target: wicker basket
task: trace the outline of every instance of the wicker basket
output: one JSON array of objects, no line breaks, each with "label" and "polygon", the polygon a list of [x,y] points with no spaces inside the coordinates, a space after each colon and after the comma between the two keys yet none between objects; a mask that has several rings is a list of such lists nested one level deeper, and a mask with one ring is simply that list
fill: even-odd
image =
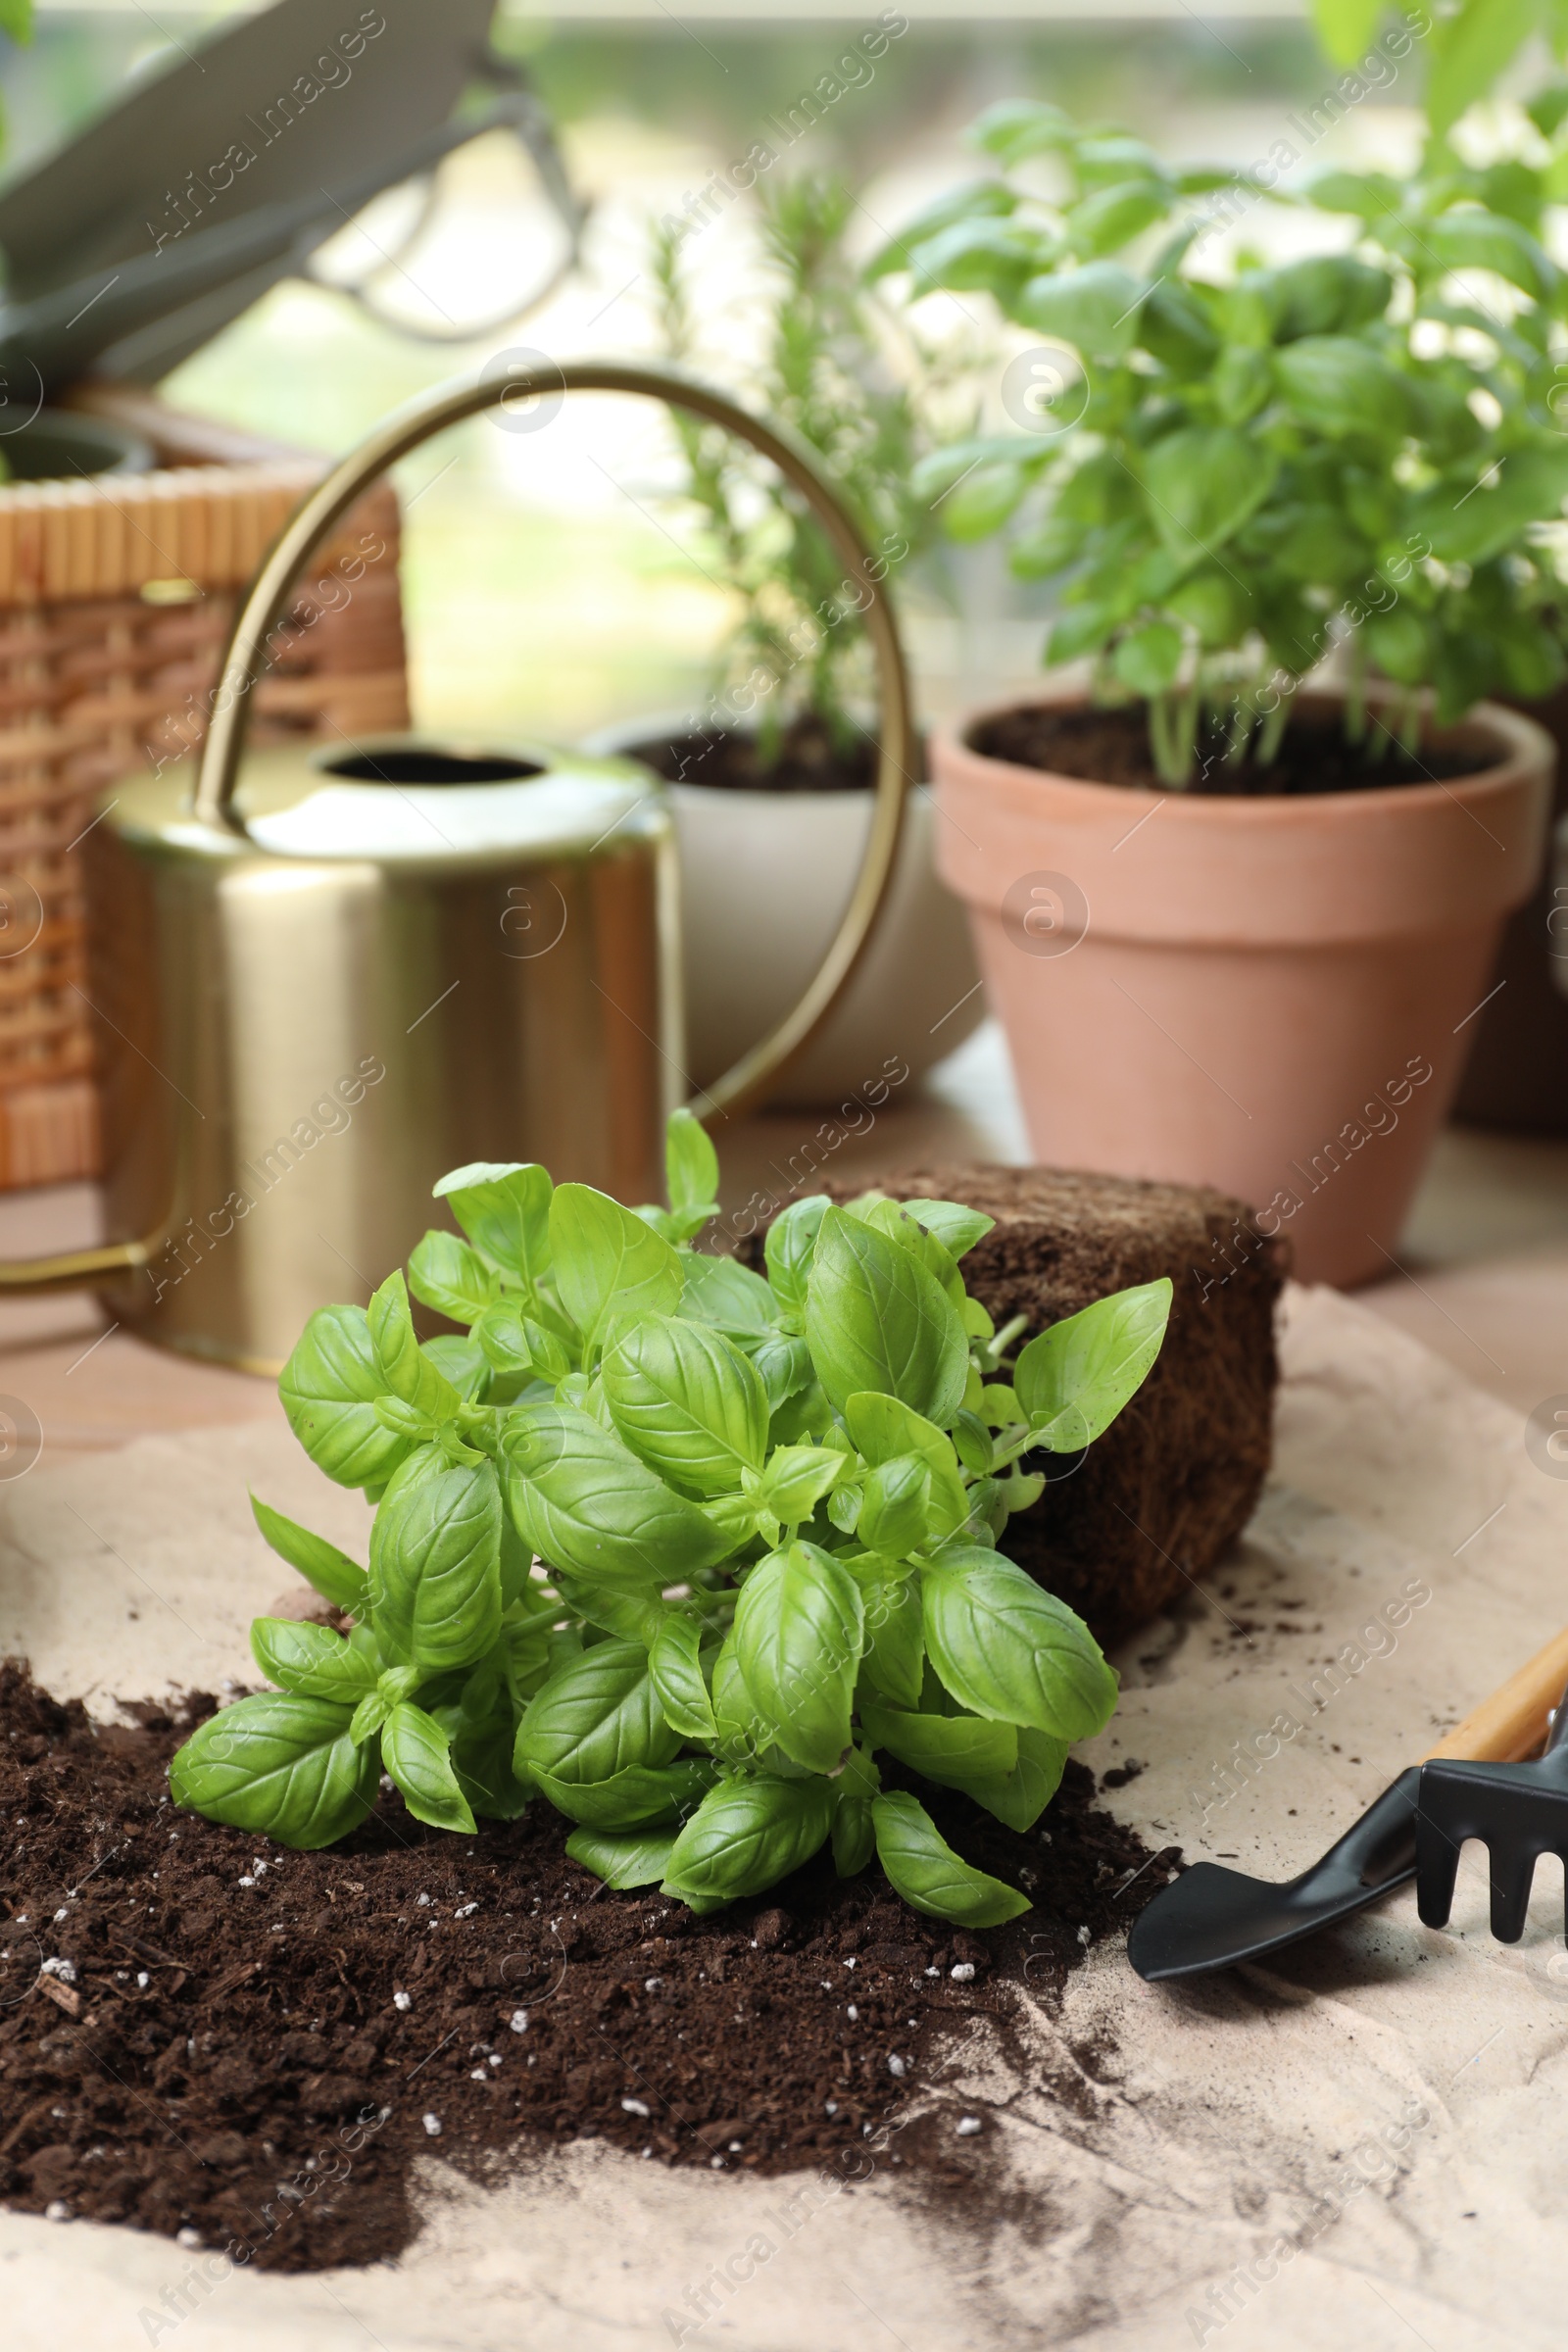
[{"label": "wicker basket", "polygon": [[[322,461],[170,412],[150,396],[103,387],[78,392],[72,405],[131,423],[154,441],[159,471],[0,488],[0,1189],[56,1182],[95,1173],[98,1146],[78,843],[103,790],[145,760],[157,765],[198,746],[236,598],[285,518],[322,470]],[[405,658],[398,577],[399,520],[395,495],[383,485],[350,515],[276,639],[273,664],[257,695],[254,742],[396,730],[408,724]]]}]

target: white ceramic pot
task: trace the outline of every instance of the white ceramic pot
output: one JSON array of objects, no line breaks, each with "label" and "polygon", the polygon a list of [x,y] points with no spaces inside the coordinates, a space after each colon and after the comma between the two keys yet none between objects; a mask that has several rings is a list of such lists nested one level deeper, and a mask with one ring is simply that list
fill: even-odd
[{"label": "white ceramic pot", "polygon": [[[689,1077],[700,1087],[717,1077],[790,1009],[822,960],[837,928],[862,854],[871,811],[871,794],[857,791],[786,792],[671,783],[666,788],[675,819],[680,866]],[[890,897],[863,964],[826,1028],[771,1098],[781,1105],[830,1107],[901,1061],[915,1078],[959,1046],[983,1017],[984,998],[962,906],[937,879],[933,858],[936,816],[928,791],[922,786],[911,793]],[[655,719],[619,726],[589,739],[600,755],[681,733],[682,725]]]}]

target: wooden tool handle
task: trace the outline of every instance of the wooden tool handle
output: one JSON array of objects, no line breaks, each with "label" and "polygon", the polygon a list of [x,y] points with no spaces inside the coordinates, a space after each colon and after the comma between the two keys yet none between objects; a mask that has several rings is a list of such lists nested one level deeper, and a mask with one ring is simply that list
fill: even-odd
[{"label": "wooden tool handle", "polygon": [[1568,1685],[1568,1632],[1566,1628],[1485,1700],[1421,1759],[1520,1761],[1538,1752],[1545,1740],[1548,1714],[1560,1701]]}]

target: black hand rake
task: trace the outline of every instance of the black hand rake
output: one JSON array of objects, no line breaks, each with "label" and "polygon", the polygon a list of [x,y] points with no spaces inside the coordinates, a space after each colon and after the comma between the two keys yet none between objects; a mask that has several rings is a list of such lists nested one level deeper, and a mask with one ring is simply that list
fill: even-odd
[{"label": "black hand rake", "polygon": [[1424,1925],[1443,1928],[1450,1915],[1461,1845],[1468,1838],[1483,1840],[1489,1848],[1492,1934],[1499,1942],[1516,1943],[1523,1934],[1536,1865],[1542,1854],[1556,1854],[1568,1869],[1568,1705],[1559,1697],[1543,1753],[1535,1760],[1500,1762],[1446,1760],[1428,1762],[1421,1768],[1416,1808],[1416,1867],[1418,1911]]},{"label": "black hand rake", "polygon": [[[1522,1931],[1535,1861],[1543,1851],[1568,1856],[1568,1703],[1548,1715],[1568,1680],[1568,1631],[1554,1639],[1430,1752],[1430,1758],[1405,1770],[1317,1864],[1284,1885],[1260,1881],[1208,1862],[1198,1862],[1156,1894],[1132,1925],[1128,1949],[1133,1968],[1149,1982],[1180,1980],[1263,1957],[1360,1911],[1417,1874],[1420,1918],[1437,1927],[1448,1918],[1459,1847],[1466,1836],[1487,1838],[1493,1857],[1493,1931],[1501,1940],[1516,1940]],[[1523,1762],[1539,1750],[1551,1724],[1547,1747],[1536,1763]]]}]

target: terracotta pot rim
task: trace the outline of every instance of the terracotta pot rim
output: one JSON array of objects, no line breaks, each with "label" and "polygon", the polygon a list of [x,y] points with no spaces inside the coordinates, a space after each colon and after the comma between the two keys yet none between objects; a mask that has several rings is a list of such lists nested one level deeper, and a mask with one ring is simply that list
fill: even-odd
[{"label": "terracotta pot rim", "polygon": [[[1280,793],[1252,796],[1192,794],[1180,789],[1112,785],[1005,760],[975,748],[968,737],[983,722],[1015,710],[1088,706],[1090,697],[1082,685],[1074,684],[974,709],[952,724],[931,729],[932,749],[994,772],[997,780],[1015,785],[1049,785],[1054,793],[1083,796],[1087,804],[1099,804],[1113,794],[1117,807],[1150,808],[1168,804],[1182,822],[1251,825],[1304,818],[1313,810],[1336,815],[1357,809],[1380,814],[1401,807],[1413,815],[1434,810],[1445,800],[1487,798],[1516,789],[1521,768],[1542,756],[1555,757],[1551,738],[1537,721],[1499,704],[1482,701],[1452,727],[1435,731],[1438,743],[1476,733],[1491,735],[1499,755],[1472,772],[1427,784],[1371,785],[1309,795]],[[1298,701],[1309,708],[1333,711],[1343,708],[1343,694],[1320,688],[1303,690]],[[1375,705],[1393,698],[1376,692],[1368,699]]]}]

